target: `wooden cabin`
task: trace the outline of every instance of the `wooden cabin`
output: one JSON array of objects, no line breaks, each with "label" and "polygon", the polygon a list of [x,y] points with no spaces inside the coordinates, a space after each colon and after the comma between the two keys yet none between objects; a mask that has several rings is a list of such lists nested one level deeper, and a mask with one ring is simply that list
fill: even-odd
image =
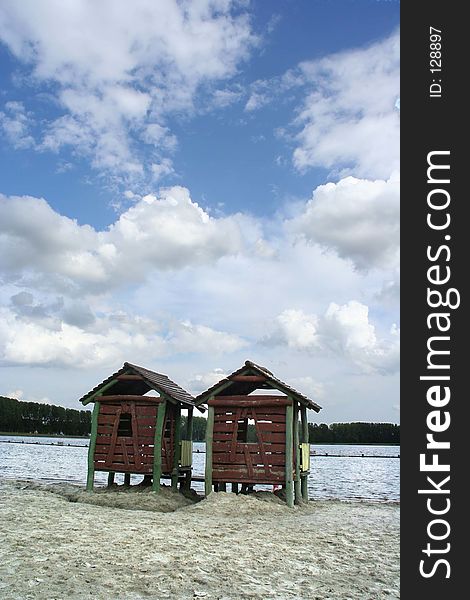
[{"label": "wooden cabin", "polygon": [[[239,484],[245,487],[260,484],[281,485],[285,488],[287,504],[292,507],[295,501],[308,500],[307,478],[310,466],[307,413],[309,409],[319,412],[320,406],[275,377],[269,370],[247,360],[243,367],[220,381],[195,399],[196,406],[206,402],[209,407],[206,440],[205,496],[214,489],[225,491],[228,483],[232,483],[232,491],[238,491]],[[248,434],[250,424],[254,425],[255,440],[250,440]]]},{"label": "wooden cabin", "polygon": [[[192,450],[192,427],[194,398],[166,376],[133,364],[125,362],[122,368],[103,381],[79,400],[84,405],[94,402],[88,460],[87,491],[93,491],[95,470],[108,472],[108,485],[113,484],[115,473],[124,473],[124,483],[129,485],[131,474],[143,475],[146,482],[152,480],[152,489],[158,492],[162,475],[171,477],[172,488],[176,490],[180,479],[189,487],[191,480]],[[183,433],[181,425],[181,410],[187,410],[187,426]],[[159,395],[146,395],[153,390]]]}]

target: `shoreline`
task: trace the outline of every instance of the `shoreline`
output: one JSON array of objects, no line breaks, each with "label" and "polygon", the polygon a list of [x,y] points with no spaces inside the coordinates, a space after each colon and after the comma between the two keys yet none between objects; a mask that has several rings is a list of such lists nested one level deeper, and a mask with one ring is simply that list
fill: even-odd
[{"label": "shoreline", "polygon": [[83,487],[67,484],[50,486],[31,482],[0,481],[0,551],[4,557],[0,567],[0,595],[5,598],[62,599],[135,600],[169,598],[181,599],[236,600],[304,599],[309,600],[378,600],[399,598],[399,504],[318,500],[290,509],[271,493],[259,493],[256,497],[217,492],[195,503],[163,486],[159,495],[143,490],[84,492]]},{"label": "shoreline", "polygon": [[[310,446],[334,446],[338,445],[353,446],[360,446],[399,447],[401,443],[391,443],[369,442],[310,442]],[[4,432],[0,431],[0,436],[23,437],[43,437],[73,439],[85,439],[89,440],[90,436],[63,435],[59,434],[34,433]],[[205,440],[191,440],[196,443],[205,443]]]}]

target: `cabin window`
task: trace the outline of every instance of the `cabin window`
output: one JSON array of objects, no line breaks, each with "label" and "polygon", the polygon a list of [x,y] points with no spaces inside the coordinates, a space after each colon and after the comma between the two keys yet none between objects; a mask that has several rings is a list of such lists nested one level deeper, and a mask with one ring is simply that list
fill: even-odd
[{"label": "cabin window", "polygon": [[119,421],[118,432],[118,437],[132,437],[133,433],[132,432],[132,417],[130,413],[121,413]]},{"label": "cabin window", "polygon": [[243,443],[247,441],[247,439],[248,419],[243,419],[238,421],[237,437],[237,441]]},{"label": "cabin window", "polygon": [[246,418],[238,421],[237,437],[237,441],[241,443],[258,443],[258,438],[254,419],[250,419]]}]

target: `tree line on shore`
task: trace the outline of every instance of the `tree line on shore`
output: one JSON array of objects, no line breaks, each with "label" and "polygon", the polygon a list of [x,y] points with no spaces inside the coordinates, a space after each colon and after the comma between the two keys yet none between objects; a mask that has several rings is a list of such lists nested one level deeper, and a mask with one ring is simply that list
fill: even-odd
[{"label": "tree line on shore", "polygon": [[54,405],[31,402],[19,401],[15,399],[0,396],[0,431],[7,433],[42,434],[73,436],[86,436],[90,433],[91,425],[91,412],[87,410],[77,410]]},{"label": "tree line on shore", "polygon": [[[88,436],[91,428],[91,411],[66,408],[60,406],[30,402],[25,402],[0,396],[0,431],[7,433],[40,434],[75,436]],[[361,443],[400,444],[400,426],[392,423],[378,423],[352,422],[348,423],[319,424],[315,423],[308,423],[310,443]],[[194,416],[193,421],[193,441],[204,441],[207,421],[204,417]],[[256,431],[254,425],[248,424],[248,441],[256,441]],[[182,416],[182,426],[183,436],[186,429],[186,417]]]}]

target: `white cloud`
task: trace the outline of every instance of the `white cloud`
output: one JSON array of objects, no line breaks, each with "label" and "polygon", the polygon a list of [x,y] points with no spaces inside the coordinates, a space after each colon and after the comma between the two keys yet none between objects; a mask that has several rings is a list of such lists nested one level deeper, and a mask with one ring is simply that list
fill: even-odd
[{"label": "white cloud", "polygon": [[151,124],[145,125],[140,136],[145,143],[153,145],[158,148],[170,151],[175,151],[177,144],[177,140],[167,127],[162,126],[157,123],[149,123]]},{"label": "white cloud", "polygon": [[291,309],[287,309],[276,317],[276,323],[278,327],[277,339],[282,342],[286,342],[288,346],[298,350],[309,349],[319,347],[320,343],[318,336],[318,317],[315,315],[305,315],[302,310]]},{"label": "white cloud", "polygon": [[382,306],[398,306],[400,299],[400,272],[397,268],[383,283],[380,290],[376,293],[375,298]]},{"label": "white cloud", "polygon": [[142,281],[153,269],[171,269],[217,261],[220,257],[248,251],[252,245],[260,244],[258,226],[254,221],[241,215],[219,218],[213,218],[192,200],[187,189],[178,186],[161,190],[159,196],[148,195],[139,200],[105,231],[98,231],[87,225],[78,225],[75,221],[57,213],[44,200],[27,196],[8,198],[0,195],[0,269],[18,280],[30,273],[47,278],[47,285],[64,284],[95,292],[137,281]]},{"label": "white cloud", "polygon": [[227,376],[229,374],[223,369],[219,368],[215,368],[208,372],[200,374],[195,374],[189,381],[189,386],[193,393],[197,395],[201,393],[214,385]]},{"label": "white cloud", "polygon": [[42,397],[38,398],[30,395],[25,396],[24,390],[19,389],[10,391],[5,394],[6,397],[16,399],[25,402],[31,402],[43,404],[52,404],[51,400],[47,397]]},{"label": "white cloud", "polygon": [[290,230],[303,236],[310,242],[317,243],[336,252],[341,258],[350,259],[358,269],[368,269],[373,267],[388,268],[396,266],[398,262],[399,232],[399,178],[395,175],[386,181],[382,180],[372,181],[350,177],[341,180],[337,183],[330,183],[317,187],[311,199],[305,206],[301,213],[287,225]]},{"label": "white cloud", "polygon": [[399,34],[395,33],[387,39],[367,48],[347,51],[300,65],[301,78],[311,85],[312,90],[308,95],[295,123],[302,129],[296,136],[297,146],[293,158],[295,166],[300,170],[310,167],[325,167],[336,171],[340,168],[362,177],[373,178],[386,178],[399,168],[399,112],[395,105],[399,94]]},{"label": "white cloud", "polygon": [[151,169],[153,176],[154,181],[158,181],[166,176],[174,173],[174,170],[172,162],[170,159],[165,158],[159,163],[151,163]]},{"label": "white cloud", "polygon": [[26,111],[22,102],[10,101],[5,104],[5,112],[0,111],[0,129],[15,149],[21,149],[30,148],[35,146],[35,141],[30,132],[34,124],[31,114]]},{"label": "white cloud", "polygon": [[0,362],[4,365],[55,366],[81,368],[112,367],[126,360],[147,363],[151,360],[185,353],[198,354],[206,352],[209,347],[214,354],[222,355],[239,349],[247,343],[238,336],[198,324],[170,319],[168,323],[159,323],[146,318],[132,316],[122,312],[109,313],[105,316],[95,317],[89,322],[66,322],[67,313],[55,315],[54,321],[47,315],[33,317],[29,314],[20,314],[3,306],[0,310]]},{"label": "white cloud", "polygon": [[207,352],[208,347],[214,355],[233,352],[246,346],[248,344],[240,336],[224,332],[218,331],[204,325],[195,325],[189,321],[184,321],[174,325],[171,334],[167,340],[178,353],[194,353]]},{"label": "white cloud", "polygon": [[[164,151],[175,144],[174,136],[167,132],[162,138],[154,126],[164,129],[164,116],[174,110],[192,111],[194,98],[201,84],[226,79],[235,73],[239,63],[246,58],[255,41],[247,14],[239,9],[238,3],[227,0],[205,0],[189,2],[142,0],[136,4],[121,0],[103,0],[98,3],[91,0],[53,1],[41,4],[33,0],[19,2],[5,0],[0,7],[0,37],[15,57],[30,68],[34,80],[53,84],[62,114],[47,124],[41,148],[55,151],[68,144],[77,152],[91,157],[95,168],[126,180],[142,177],[146,169],[146,158],[134,147],[138,137]],[[13,124],[7,121],[7,127],[12,128]]]},{"label": "white cloud", "polygon": [[253,92],[250,96],[245,106],[245,111],[250,112],[256,110],[269,103],[270,100],[268,96],[265,94],[257,92]]},{"label": "white cloud", "polygon": [[212,97],[212,105],[220,108],[224,108],[233,104],[239,101],[243,95],[242,89],[238,88],[232,89],[222,89],[214,91]]},{"label": "white cloud", "polygon": [[299,391],[315,401],[322,400],[320,399],[325,398],[326,392],[325,386],[323,383],[316,380],[310,376],[306,376],[304,377],[299,377],[291,378],[289,382],[293,387]]},{"label": "white cloud", "polygon": [[286,309],[276,317],[274,329],[263,341],[266,345],[281,344],[301,352],[330,353],[334,356],[343,357],[357,365],[365,372],[393,373],[398,369],[399,351],[399,331],[393,326],[388,337],[378,339],[375,326],[369,321],[369,310],[367,306],[357,301],[350,301],[342,306],[331,302],[323,315],[308,314],[301,310]]}]

